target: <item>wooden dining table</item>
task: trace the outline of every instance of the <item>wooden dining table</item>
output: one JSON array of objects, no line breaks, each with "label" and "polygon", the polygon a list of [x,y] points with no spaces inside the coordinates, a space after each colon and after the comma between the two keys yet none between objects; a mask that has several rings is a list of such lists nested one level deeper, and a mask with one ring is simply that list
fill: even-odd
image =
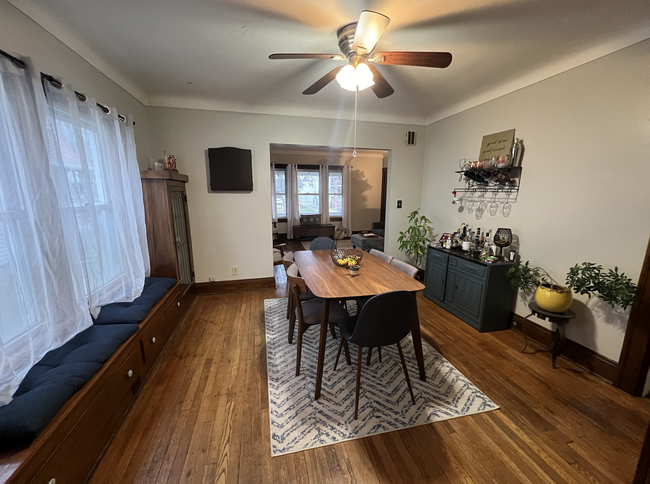
[{"label": "wooden dining table", "polygon": [[323,300],[318,357],[315,399],[320,398],[324,363],[330,304],[332,300],[337,301],[368,297],[391,291],[407,291],[412,293],[414,309],[411,330],[413,344],[418,366],[420,379],[426,381],[416,294],[424,289],[424,285],[393,266],[378,258],[369,254],[364,254],[360,264],[359,276],[351,276],[348,269],[336,266],[332,260],[329,250],[295,252],[294,259],[301,276],[313,294]]}]

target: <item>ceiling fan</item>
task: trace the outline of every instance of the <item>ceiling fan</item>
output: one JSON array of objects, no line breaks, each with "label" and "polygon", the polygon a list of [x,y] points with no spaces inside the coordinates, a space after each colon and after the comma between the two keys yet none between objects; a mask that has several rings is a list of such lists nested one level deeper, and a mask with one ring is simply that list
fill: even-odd
[{"label": "ceiling fan", "polygon": [[392,65],[415,66],[438,68],[445,68],[449,66],[453,56],[447,52],[383,52],[373,53],[376,44],[390,22],[389,17],[375,11],[365,10],[360,13],[359,21],[348,24],[340,28],[337,32],[339,46],[342,54],[280,53],[270,55],[268,59],[316,59],[347,60],[348,64],[344,66],[338,66],[328,73],[305,90],[303,94],[308,95],[315,94],[336,78],[342,88],[352,91],[361,90],[370,87],[378,98],[384,98],[393,94],[394,90],[375,66],[368,62],[380,65]]}]

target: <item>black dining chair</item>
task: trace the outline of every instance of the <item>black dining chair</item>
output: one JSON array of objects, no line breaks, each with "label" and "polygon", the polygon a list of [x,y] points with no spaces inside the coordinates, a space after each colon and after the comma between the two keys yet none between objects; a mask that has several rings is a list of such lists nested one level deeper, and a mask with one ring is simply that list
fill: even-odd
[{"label": "black dining chair", "polygon": [[330,250],[335,247],[335,242],[333,239],[326,237],[317,237],[312,241],[310,246],[310,250]]},{"label": "black dining chair", "polygon": [[[304,279],[297,275],[297,267],[294,263],[287,271],[287,277],[290,290],[290,299],[292,306],[292,312],[289,319],[289,343],[292,342],[296,319],[298,322],[298,333],[296,367],[296,377],[300,374],[303,334],[309,327],[321,325],[322,308],[324,301],[320,298],[314,298],[307,300],[301,300],[301,295],[305,294],[307,289]],[[333,336],[336,339],[336,333],[334,328],[338,320],[343,319],[348,315],[347,311],[337,302],[330,302],[328,322]],[[346,345],[346,361],[351,364],[349,353]]]},{"label": "black dining chair", "polygon": [[358,346],[356,390],[355,415],[355,421],[358,415],[361,369],[362,363],[362,351],[364,347],[373,348],[395,344],[398,349],[408,388],[414,405],[415,401],[400,342],[411,330],[413,311],[413,298],[411,293],[407,291],[395,291],[374,296],[367,301],[357,316],[344,318],[338,321],[339,329],[342,337],[337,354],[334,369],[336,370],[341,351],[345,340]]}]

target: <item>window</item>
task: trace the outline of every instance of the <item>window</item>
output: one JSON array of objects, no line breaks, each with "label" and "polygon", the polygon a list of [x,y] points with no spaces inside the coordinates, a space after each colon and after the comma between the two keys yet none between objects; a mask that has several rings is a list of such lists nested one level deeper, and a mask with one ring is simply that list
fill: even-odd
[{"label": "window", "polygon": [[299,207],[299,215],[311,215],[320,213],[319,196],[320,190],[319,175],[319,171],[315,170],[298,170],[297,177],[297,184]]},{"label": "window", "polygon": [[341,170],[336,170],[330,169],[329,174],[328,192],[329,196],[329,216],[342,216],[342,209],[343,197],[342,193],[343,173]]},{"label": "window", "polygon": [[121,244],[117,238],[118,228],[115,218],[115,213],[107,180],[111,176],[109,163],[100,156],[101,149],[98,131],[92,120],[81,114],[81,141],[86,161],[82,161],[79,151],[77,135],[71,116],[65,107],[55,104],[56,133],[73,205],[76,215],[85,257],[89,286],[91,292],[111,284],[121,276],[124,270],[119,248]]},{"label": "window", "polygon": [[275,191],[276,200],[275,198],[277,218],[286,218],[287,214],[286,207],[286,170],[282,169],[276,169],[274,173]]}]

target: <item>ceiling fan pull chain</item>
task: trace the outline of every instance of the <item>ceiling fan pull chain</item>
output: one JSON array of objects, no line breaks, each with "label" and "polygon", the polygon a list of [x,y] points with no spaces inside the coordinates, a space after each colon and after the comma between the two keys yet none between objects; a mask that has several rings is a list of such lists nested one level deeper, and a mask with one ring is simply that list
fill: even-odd
[{"label": "ceiling fan pull chain", "polygon": [[358,96],[358,92],[359,92],[358,88],[356,89],[355,90],[355,100],[354,121],[354,144],[353,157],[355,157],[356,159],[357,153],[356,149],[357,145],[357,116]]}]

